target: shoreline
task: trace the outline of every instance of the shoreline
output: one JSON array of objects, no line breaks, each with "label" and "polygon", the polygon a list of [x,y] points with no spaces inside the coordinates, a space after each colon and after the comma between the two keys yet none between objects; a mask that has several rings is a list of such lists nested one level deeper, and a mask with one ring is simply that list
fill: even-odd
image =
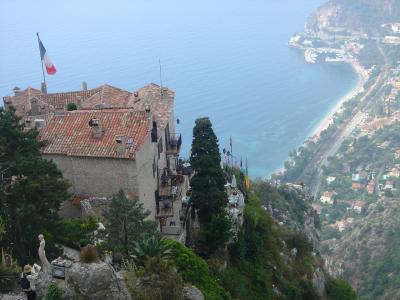
[{"label": "shoreline", "polygon": [[[351,65],[358,77],[358,81],[356,86],[346,94],[338,100],[334,106],[330,109],[322,119],[310,132],[306,137],[302,144],[297,147],[299,147],[305,144],[310,139],[317,141],[319,138],[321,133],[325,130],[332,124],[334,115],[341,112],[344,103],[352,99],[364,91],[364,84],[368,81],[369,77],[367,71],[361,66],[357,60],[353,59],[346,59],[340,63],[345,63]],[[270,174],[263,177],[268,180],[274,175],[279,175],[285,172],[284,161],[280,167]],[[302,49],[303,51],[306,49]]]},{"label": "shoreline", "polygon": [[344,103],[352,99],[364,91],[364,85],[368,80],[369,76],[367,75],[367,71],[355,60],[346,60],[342,63],[350,64],[357,75],[358,76],[358,80],[357,84],[354,89],[350,91],[338,100],[338,101],[328,112],[325,116],[311,131],[307,136],[306,140],[310,138],[314,139],[318,139],[322,131],[326,130],[332,123],[334,115],[341,112]]}]

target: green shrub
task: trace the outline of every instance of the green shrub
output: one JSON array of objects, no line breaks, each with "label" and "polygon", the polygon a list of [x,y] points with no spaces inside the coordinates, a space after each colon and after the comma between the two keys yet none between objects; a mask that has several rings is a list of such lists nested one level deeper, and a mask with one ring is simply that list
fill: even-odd
[{"label": "green shrub", "polygon": [[53,282],[49,285],[48,290],[46,296],[45,295],[45,300],[62,300],[62,292],[61,290],[56,283]]},{"label": "green shrub", "polygon": [[216,300],[231,299],[229,293],[223,288],[219,284],[215,277],[213,277],[205,260],[195,254],[192,250],[177,242],[170,240],[167,241],[171,248],[173,253],[173,261],[179,273],[185,282],[189,282],[199,288],[203,293],[206,299]]},{"label": "green shrub", "polygon": [[55,242],[65,245],[77,250],[86,245],[93,243],[93,232],[98,228],[97,222],[94,218],[90,217],[84,221],[78,219],[64,220],[60,221],[57,225],[57,234]]},{"label": "green shrub", "polygon": [[74,103],[68,103],[67,107],[67,111],[72,111],[77,110],[77,105]]},{"label": "green shrub", "polygon": [[326,288],[327,296],[329,300],[353,300],[357,299],[357,298],[356,294],[350,284],[346,281],[342,279],[337,279],[329,278],[326,282]]},{"label": "green shrub", "polygon": [[97,262],[99,258],[98,254],[97,249],[95,246],[91,245],[86,245],[88,246],[83,247],[80,252],[80,261],[83,263],[92,263]]},{"label": "green shrub", "polygon": [[[131,293],[133,299],[151,299],[170,300],[181,299],[183,286],[183,282],[181,277],[177,272],[172,263],[156,255],[155,257],[149,257],[144,261],[144,265],[137,270],[136,273],[137,277],[140,278],[140,285],[136,285],[131,283],[128,284],[130,293]],[[133,276],[130,277],[134,279]]]}]

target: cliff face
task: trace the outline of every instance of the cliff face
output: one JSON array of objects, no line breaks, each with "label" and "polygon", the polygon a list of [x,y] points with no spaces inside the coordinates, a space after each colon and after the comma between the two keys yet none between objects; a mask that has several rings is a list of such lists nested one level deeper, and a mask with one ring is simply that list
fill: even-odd
[{"label": "cliff face", "polygon": [[340,29],[353,32],[373,33],[379,30],[381,24],[400,21],[400,1],[396,0],[330,0],[318,9],[315,13],[311,15],[307,23],[306,28],[307,30],[316,32],[321,31],[331,32]]},{"label": "cliff face", "polygon": [[399,217],[400,211],[400,199],[385,198],[377,203],[370,206],[364,219],[359,221],[351,231],[346,232],[340,240],[331,240],[323,242],[326,256],[325,258],[326,268],[332,275],[343,276],[351,282],[352,284],[365,299],[400,299],[400,290],[398,289],[400,282],[400,276],[398,271],[400,268],[400,232],[399,234],[400,221]]}]

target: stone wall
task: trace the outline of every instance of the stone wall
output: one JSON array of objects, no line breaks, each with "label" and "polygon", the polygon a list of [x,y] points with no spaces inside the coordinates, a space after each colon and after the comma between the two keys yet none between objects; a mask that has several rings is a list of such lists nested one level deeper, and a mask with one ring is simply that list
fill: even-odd
[{"label": "stone wall", "polygon": [[53,160],[62,172],[64,176],[71,184],[71,191],[75,194],[92,196],[107,197],[111,196],[116,193],[122,188],[126,192],[138,193],[136,162],[133,160],[102,158],[78,157],[73,157],[62,155],[49,155],[45,154],[43,157],[49,160]]}]

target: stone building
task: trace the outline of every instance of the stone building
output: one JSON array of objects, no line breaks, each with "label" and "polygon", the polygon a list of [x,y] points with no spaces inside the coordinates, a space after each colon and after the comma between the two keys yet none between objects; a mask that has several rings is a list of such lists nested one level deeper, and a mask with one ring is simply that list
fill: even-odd
[{"label": "stone building", "polygon": [[[138,196],[145,208],[151,211],[149,218],[159,220],[160,231],[181,241],[184,237],[184,228],[185,213],[182,208],[182,199],[186,194],[189,184],[187,173],[182,172],[183,168],[179,155],[181,144],[181,136],[175,132],[175,119],[173,114],[174,92],[154,84],[150,84],[132,93],[107,85],[88,90],[85,83],[83,91],[48,94],[32,88],[24,90],[15,89],[15,95],[3,98],[6,109],[13,107],[17,114],[21,116],[27,127],[35,127],[40,129],[40,138],[49,142],[43,150],[43,157],[54,161],[71,185],[71,193],[85,197],[110,197],[122,188],[129,196]],[[66,111],[68,103],[75,103],[78,109],[74,111]]]}]

